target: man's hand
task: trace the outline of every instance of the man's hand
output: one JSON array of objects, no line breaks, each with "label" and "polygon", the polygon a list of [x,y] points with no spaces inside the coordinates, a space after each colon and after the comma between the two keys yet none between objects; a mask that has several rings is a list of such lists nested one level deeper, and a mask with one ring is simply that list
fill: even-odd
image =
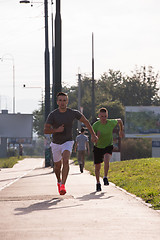
[{"label": "man's hand", "polygon": [[64,124],[61,125],[61,126],[55,129],[55,132],[63,132],[64,130]]},{"label": "man's hand", "polygon": [[119,137],[122,138],[124,137],[124,131],[122,130],[123,131],[119,131]]},{"label": "man's hand", "polygon": [[63,124],[57,128],[55,129],[54,127],[54,130],[51,124],[45,124],[44,129],[44,134],[53,134],[57,132],[63,132],[64,130],[64,124]]},{"label": "man's hand", "polygon": [[98,137],[94,134],[92,134],[91,137],[91,141],[96,144],[97,144],[98,141]]},{"label": "man's hand", "polygon": [[88,157],[90,154],[90,150],[88,148]]},{"label": "man's hand", "polygon": [[99,130],[97,133],[97,137],[99,138],[101,134]]}]

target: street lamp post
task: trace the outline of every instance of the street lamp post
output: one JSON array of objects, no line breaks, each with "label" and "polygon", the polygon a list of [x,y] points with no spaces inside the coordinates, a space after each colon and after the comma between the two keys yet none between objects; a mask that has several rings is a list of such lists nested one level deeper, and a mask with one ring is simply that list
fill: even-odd
[{"label": "street lamp post", "polygon": [[[48,116],[50,112],[50,63],[49,48],[48,31],[48,0],[44,0],[44,4],[45,20],[45,122]],[[50,165],[51,155],[51,151],[47,144],[46,143],[45,152],[45,167],[51,166]],[[49,136],[45,138],[50,140],[50,136]]]},{"label": "street lamp post", "polygon": [[[50,112],[50,60],[49,47],[48,30],[48,0],[44,0],[44,7],[45,23],[45,51],[44,55],[45,61],[45,117],[44,115],[46,121],[48,115]],[[30,3],[30,1],[26,0],[21,0],[20,3]]]},{"label": "street lamp post", "polygon": [[[15,113],[15,65],[13,56],[10,54],[6,54],[2,56],[2,57],[1,59],[0,57],[1,61],[8,60],[12,61],[13,65],[13,113]],[[7,57],[4,56],[9,56],[9,58]]]},{"label": "street lamp post", "polygon": [[54,22],[53,17],[53,9],[52,4],[53,6],[53,1],[51,0],[51,18],[52,34],[52,110],[54,110],[54,99],[55,97],[54,90],[55,74],[55,36],[54,29],[54,25],[53,20]]},{"label": "street lamp post", "polygon": [[57,103],[56,98],[57,93],[61,91],[62,86],[61,85],[61,13],[60,9],[61,3],[60,5],[60,0],[56,0],[56,7],[55,24],[55,72],[54,89],[54,109],[57,107]]},{"label": "street lamp post", "polygon": [[49,48],[48,31],[48,0],[44,0],[44,4],[45,20],[45,120],[46,120],[48,115],[50,112],[50,63]]},{"label": "street lamp post", "polygon": [[[48,30],[48,0],[44,0],[44,6],[45,24],[45,51],[44,55],[45,63],[45,112],[44,116],[45,120],[46,121],[48,114],[49,116],[50,110],[50,60],[49,47]],[[50,166],[50,153],[48,156],[48,153],[50,149],[48,148],[46,148],[45,151],[45,167]],[[22,1],[19,2],[21,3],[30,3],[30,1],[24,0]],[[48,137],[49,139],[49,136]]]},{"label": "street lamp post", "polygon": [[[52,109],[55,109],[57,106],[56,97],[57,93],[61,91],[62,87],[61,80],[61,33],[61,12],[60,10],[61,2],[60,0],[56,0],[56,4],[55,23],[55,48],[54,46],[54,42],[53,37],[54,39],[53,18],[53,11],[52,14],[52,64],[52,70],[53,74],[52,89]],[[50,111],[50,68],[48,38],[48,0],[44,0],[45,23],[45,121]],[[20,3],[30,3],[30,1],[26,0],[21,0]],[[51,4],[53,4],[53,1],[51,0]]]},{"label": "street lamp post", "polygon": [[92,32],[92,122],[96,121],[95,120],[95,86],[94,71],[94,35]]}]

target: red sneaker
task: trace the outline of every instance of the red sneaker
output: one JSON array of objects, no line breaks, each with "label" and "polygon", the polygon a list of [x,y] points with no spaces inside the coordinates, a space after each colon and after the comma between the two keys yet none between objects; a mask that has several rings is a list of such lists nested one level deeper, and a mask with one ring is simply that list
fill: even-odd
[{"label": "red sneaker", "polygon": [[57,183],[58,189],[59,195],[60,193],[60,191],[61,183]]},{"label": "red sneaker", "polygon": [[60,186],[60,195],[65,195],[66,193],[65,186],[66,185],[62,184]]}]

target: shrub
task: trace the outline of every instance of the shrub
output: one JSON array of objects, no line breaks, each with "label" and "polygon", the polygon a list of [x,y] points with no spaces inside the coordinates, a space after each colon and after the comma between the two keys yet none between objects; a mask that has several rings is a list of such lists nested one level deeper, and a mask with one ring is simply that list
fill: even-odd
[{"label": "shrub", "polygon": [[144,139],[140,138],[136,139],[132,139],[126,138],[127,139],[122,139],[121,146],[121,160],[139,159],[142,158],[148,158],[152,156],[152,139]]},{"label": "shrub", "polygon": [[17,150],[18,149],[10,148],[7,150],[7,157],[13,157],[18,155]]}]

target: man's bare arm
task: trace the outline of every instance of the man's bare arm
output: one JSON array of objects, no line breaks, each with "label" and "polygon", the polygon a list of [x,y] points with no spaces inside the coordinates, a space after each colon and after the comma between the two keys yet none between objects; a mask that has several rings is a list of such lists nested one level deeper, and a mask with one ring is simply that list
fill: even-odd
[{"label": "man's bare arm", "polygon": [[64,125],[61,125],[60,127],[53,129],[52,125],[50,124],[45,124],[44,127],[44,134],[52,134],[58,132],[63,132],[64,130]]},{"label": "man's bare arm", "polygon": [[77,146],[77,142],[75,142],[74,152],[75,151],[76,153]]},{"label": "man's bare arm", "polygon": [[88,154],[90,154],[89,142],[87,140],[86,145],[88,151]]},{"label": "man's bare arm", "polygon": [[119,135],[121,138],[124,137],[124,133],[123,129],[124,129],[123,123],[121,119],[117,119],[119,125],[120,131],[119,130]]},{"label": "man's bare arm", "polygon": [[92,142],[97,143],[98,139],[91,125],[87,119],[86,119],[84,115],[83,114],[79,121],[84,123],[87,128],[89,131],[91,135]]}]

